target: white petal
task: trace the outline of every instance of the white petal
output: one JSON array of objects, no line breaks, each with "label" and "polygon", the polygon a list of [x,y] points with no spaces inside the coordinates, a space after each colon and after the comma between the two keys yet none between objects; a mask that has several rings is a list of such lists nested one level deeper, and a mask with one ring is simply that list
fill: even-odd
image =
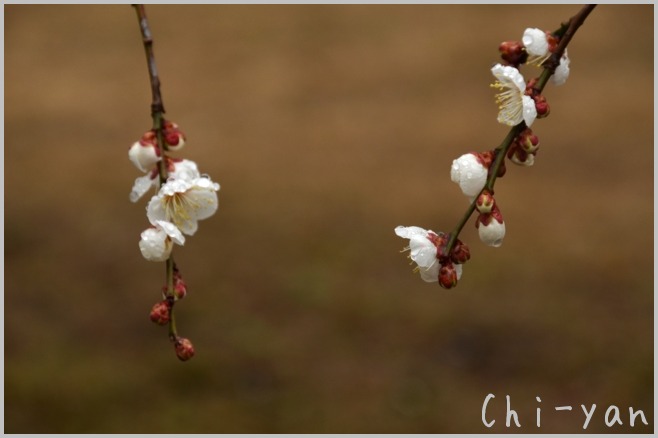
[{"label": "white petal", "polygon": [[420,268],[427,268],[437,261],[436,257],[437,253],[437,249],[435,244],[425,237],[420,235],[413,235],[410,240],[410,257]]},{"label": "white petal", "polygon": [[457,274],[457,280],[460,280],[462,276],[463,266],[462,264],[455,264],[454,267]]},{"label": "white petal", "polygon": [[527,28],[524,33],[522,38],[522,42],[524,45],[528,54],[535,56],[543,56],[547,54],[548,50],[548,39],[545,32],[540,29],[534,28]]},{"label": "white petal", "polygon": [[163,197],[158,194],[152,197],[149,203],[146,208],[147,212],[147,217],[149,221],[152,225],[157,225],[157,221],[166,221],[167,219],[166,215],[165,202]]},{"label": "white petal", "polygon": [[150,261],[160,262],[168,259],[173,245],[171,240],[167,238],[167,234],[161,229],[150,228],[141,233],[141,238],[139,245],[140,250],[144,258]]},{"label": "white petal", "polygon": [[503,239],[505,235],[505,225],[504,220],[502,223],[498,222],[494,217],[487,226],[481,223],[479,224],[478,229],[479,236],[482,242],[489,246],[498,247],[502,245]]},{"label": "white petal", "polygon": [[185,219],[179,218],[175,223],[182,233],[191,236],[195,234],[198,229],[198,221],[191,219]]},{"label": "white petal", "polygon": [[491,70],[493,74],[500,83],[505,87],[509,88],[516,87],[520,92],[525,92],[526,83],[523,77],[519,70],[511,66],[504,66],[500,64],[496,64]]},{"label": "white petal", "polygon": [[165,232],[176,244],[180,245],[184,245],[185,241],[185,238],[179,229],[171,222],[157,220],[157,226]]},{"label": "white petal", "polygon": [[427,236],[428,231],[422,228],[414,226],[407,227],[401,226],[395,227],[395,234],[400,237],[410,239],[414,235],[418,235]]},{"label": "white petal", "polygon": [[437,260],[434,264],[429,267],[420,267],[419,272],[422,279],[427,282],[438,282],[439,271],[440,269],[440,265]]},{"label": "white petal", "polygon": [[129,149],[129,158],[137,168],[143,172],[148,172],[153,165],[161,160],[161,157],[157,155],[156,147],[152,145],[143,145],[139,142],[135,142]]},{"label": "white petal", "polygon": [[533,123],[537,116],[536,106],[534,100],[530,96],[522,95],[523,109],[523,119],[525,122],[527,127],[530,127]]},{"label": "white petal", "polygon": [[477,196],[486,184],[488,173],[488,169],[478,161],[474,154],[469,153],[464,155],[453,161],[451,168],[451,180],[459,185],[463,193],[467,196]]},{"label": "white petal", "polygon": [[131,202],[136,202],[152,187],[156,186],[158,180],[157,175],[155,178],[151,178],[151,173],[137,178],[136,179],[129,197]]},{"label": "white petal", "polygon": [[193,235],[196,231],[198,227],[197,221],[195,217],[190,216],[186,210],[167,209],[167,202],[173,202],[172,197],[162,196],[160,194],[153,197],[146,208],[147,212],[147,216],[152,225],[157,225],[159,221],[165,221],[173,223],[182,233],[189,235]]},{"label": "white petal", "polygon": [[158,196],[172,196],[178,193],[183,193],[190,189],[193,185],[192,182],[184,179],[180,179],[170,178],[160,189]]},{"label": "white petal", "polygon": [[565,48],[565,52],[560,60],[560,63],[551,77],[551,81],[556,85],[561,85],[565,83],[569,76],[570,72],[570,61]]},{"label": "white petal", "polygon": [[194,161],[184,159],[181,161],[173,163],[174,168],[173,172],[169,172],[169,176],[176,179],[182,179],[193,180],[201,177],[197,165]]},{"label": "white petal", "polygon": [[206,219],[214,214],[218,208],[218,199],[216,191],[218,191],[220,187],[218,183],[214,183],[208,178],[203,178],[203,177],[194,181],[194,185],[186,194],[189,198],[190,215],[194,216],[198,220]]}]

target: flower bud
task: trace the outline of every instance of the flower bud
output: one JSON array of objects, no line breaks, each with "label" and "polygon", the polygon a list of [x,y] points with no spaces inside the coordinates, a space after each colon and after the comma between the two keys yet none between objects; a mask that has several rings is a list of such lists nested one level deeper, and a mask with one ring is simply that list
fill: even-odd
[{"label": "flower bud", "polygon": [[155,227],[149,228],[141,233],[141,239],[139,243],[139,247],[142,254],[145,259],[156,262],[166,261],[170,256],[174,243],[182,246],[185,242],[185,238],[180,230],[172,223],[161,220],[154,220]]},{"label": "flower bud", "polygon": [[491,212],[495,204],[495,200],[491,192],[484,190],[478,197],[476,203],[476,207],[479,212],[485,214]]},{"label": "flower bud", "polygon": [[194,348],[190,340],[186,338],[178,337],[174,344],[177,357],[182,361],[186,361],[192,358],[195,353]]},{"label": "flower bud", "polygon": [[456,264],[463,264],[470,259],[470,251],[467,245],[462,242],[458,239],[457,239],[454,245],[450,255],[450,259]]},{"label": "flower bud", "polygon": [[444,288],[449,289],[457,285],[458,280],[461,276],[461,265],[454,266],[452,262],[448,262],[441,265],[439,272],[438,280],[440,285]]},{"label": "flower bud", "polygon": [[544,96],[540,94],[533,97],[535,102],[535,106],[537,113],[537,118],[543,118],[547,117],[550,113],[550,107]]},{"label": "flower bud", "polygon": [[179,129],[178,125],[174,123],[169,121],[165,121],[163,125],[163,135],[164,141],[168,150],[173,151],[177,151],[183,148],[185,144],[185,136],[183,132]]},{"label": "flower bud", "polygon": [[484,165],[479,157],[474,153],[467,153],[453,161],[451,169],[451,180],[459,185],[463,193],[467,196],[472,197],[478,195],[486,183],[488,172],[488,168]]},{"label": "flower bud", "polygon": [[534,160],[535,154],[533,153],[528,153],[519,147],[517,147],[509,157],[512,162],[518,165],[529,167],[534,164]]},{"label": "flower bud", "polygon": [[141,233],[141,239],[139,242],[139,247],[142,255],[147,261],[159,262],[166,261],[169,257],[173,248],[173,242],[167,235],[165,231],[159,228],[153,227],[147,229]]},{"label": "flower bud", "polygon": [[479,215],[476,221],[476,226],[478,229],[479,236],[482,242],[490,246],[497,247],[501,246],[505,235],[505,224],[499,209],[495,205],[491,213]]},{"label": "flower bud", "polygon": [[184,281],[178,281],[174,286],[174,296],[176,300],[178,300],[182,299],[186,296],[187,292],[186,285]]},{"label": "flower bud", "polygon": [[169,323],[170,319],[170,315],[171,305],[167,300],[163,300],[163,301],[156,303],[153,307],[151,311],[150,316],[151,321],[159,325],[165,325]]},{"label": "flower bud", "polygon": [[538,57],[545,57],[549,50],[548,34],[542,30],[535,28],[527,28],[523,34],[522,41],[528,54]]},{"label": "flower bud", "polygon": [[129,149],[128,155],[131,162],[142,172],[148,172],[154,164],[161,160],[159,149],[152,143],[141,140],[134,143]]},{"label": "flower bud", "polygon": [[538,150],[539,146],[539,140],[537,136],[536,137],[530,128],[526,129],[517,137],[516,142],[519,146],[524,151],[529,154],[534,154]]},{"label": "flower bud", "polygon": [[499,49],[502,59],[511,65],[517,67],[521,64],[525,63],[527,59],[528,55],[524,49],[523,44],[517,41],[507,41],[500,44]]}]

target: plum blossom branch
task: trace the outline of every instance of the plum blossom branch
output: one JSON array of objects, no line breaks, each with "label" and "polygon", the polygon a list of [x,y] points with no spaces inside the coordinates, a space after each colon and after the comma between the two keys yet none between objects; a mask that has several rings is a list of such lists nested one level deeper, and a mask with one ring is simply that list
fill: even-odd
[{"label": "plum blossom branch", "polygon": [[[578,29],[596,6],[597,5],[586,5],[574,16],[557,30],[553,34],[557,36],[563,35],[554,53],[543,63],[544,69],[537,82],[536,89],[538,93],[541,93],[545,87],[549,79],[554,73],[557,66],[568,45]],[[483,190],[487,190],[493,193],[494,185],[506,155],[515,138],[526,128],[525,122],[511,128],[508,134],[501,144],[495,150],[495,159],[493,163],[485,186]],[[456,227],[451,233],[451,237],[447,245],[447,253],[451,250],[459,234],[470,217],[475,210],[475,206],[477,199],[474,199],[471,203],[466,212]]]},{"label": "plum blossom branch", "polygon": [[[153,46],[153,40],[145,10],[145,6],[142,4],[133,5],[136,11],[138,19],[147,62],[152,95],[151,112],[153,123],[152,130],[156,133],[155,145],[160,154],[164,156],[164,142],[162,132],[163,121],[165,111],[160,88],[161,85],[158,73]],[[166,282],[167,286],[165,294],[167,298],[173,297],[173,256],[169,256],[166,261]],[[174,342],[178,336],[175,324],[173,301],[170,306],[169,337]],[[159,186],[161,187],[167,179],[167,172],[165,166],[165,160],[158,161]]]},{"label": "plum blossom branch", "polygon": [[151,113],[153,127],[129,148],[129,158],[137,168],[147,174],[136,179],[129,200],[136,202],[153,187],[158,192],[150,199],[146,211],[151,227],[142,232],[139,247],[144,258],[150,261],[165,262],[165,285],[162,289],[163,299],[155,304],[151,310],[150,319],[158,325],[168,325],[169,338],[174,345],[178,358],[184,361],[194,356],[194,348],[189,340],[178,335],[174,313],[174,304],[187,295],[187,286],[172,256],[173,244],[184,245],[186,240],[185,235],[191,236],[197,232],[198,221],[212,216],[218,208],[217,192],[220,187],[207,176],[202,176],[194,162],[169,156],[169,152],[179,151],[185,144],[185,136],[176,123],[164,119],[165,110],[160,89],[160,82],[153,49],[153,40],[146,15],[144,5],[133,5],[136,11],[146,57],[152,94]]},{"label": "plum blossom branch", "polygon": [[[568,77],[570,60],[567,55],[567,47],[575,34],[596,5],[586,5],[557,30],[551,33],[529,28],[524,33],[522,42],[510,41],[502,43],[499,48],[504,64],[496,64],[491,71],[498,81],[491,86],[499,91],[496,100],[499,106],[498,122],[512,126],[506,137],[496,149],[482,153],[468,153],[453,161],[451,178],[471,200],[468,208],[451,233],[437,233],[417,227],[398,227],[394,230],[398,236],[410,239],[410,257],[418,266],[425,281],[437,281],[445,288],[454,287],[461,276],[461,265],[470,258],[470,251],[458,238],[464,226],[476,210],[480,213],[476,222],[480,237],[485,244],[496,247],[501,245],[505,232],[505,224],[500,210],[493,197],[495,181],[506,173],[505,158],[509,158],[513,163],[528,166],[533,164],[539,145],[539,139],[530,128],[535,119],[547,117],[551,110],[542,93],[550,78],[557,85],[563,84]],[[540,65],[543,69],[540,76],[526,83],[517,67],[525,63]],[[429,269],[435,265],[418,255],[427,253],[427,248],[435,247],[431,252],[440,267],[436,275]],[[455,274],[459,267],[459,277]]]}]

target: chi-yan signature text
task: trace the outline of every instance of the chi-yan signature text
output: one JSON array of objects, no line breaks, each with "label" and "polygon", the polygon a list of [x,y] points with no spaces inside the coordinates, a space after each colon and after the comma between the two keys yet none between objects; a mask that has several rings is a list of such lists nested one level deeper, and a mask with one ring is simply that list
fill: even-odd
[{"label": "chi-yan signature text", "polygon": [[[632,428],[638,422],[648,425],[644,412],[641,410],[636,410],[632,407],[628,407],[628,418],[616,405],[611,405],[607,407],[604,415],[604,419],[606,426],[611,427],[618,425],[623,425],[626,420]],[[578,415],[583,415],[583,429],[587,429],[592,419],[597,408],[596,403],[589,406],[581,404],[579,409],[570,405],[558,406],[554,406],[555,411],[567,411],[566,414],[570,411],[576,411]],[[495,424],[496,420],[487,414],[487,408],[495,403],[495,394],[489,393],[485,398],[482,407],[482,422],[487,428],[491,428]],[[505,423],[506,427],[510,427],[513,421],[516,427],[521,427],[521,425],[518,414],[511,406],[510,396],[506,394],[506,414]],[[536,426],[541,428],[541,407],[536,407]],[[535,397],[538,404],[542,403],[540,397]]]}]

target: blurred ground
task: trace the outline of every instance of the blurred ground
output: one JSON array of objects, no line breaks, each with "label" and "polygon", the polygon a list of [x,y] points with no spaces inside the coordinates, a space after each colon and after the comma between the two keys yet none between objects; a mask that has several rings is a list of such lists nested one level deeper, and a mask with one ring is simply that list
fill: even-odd
[{"label": "blurred ground", "polygon": [[[496,250],[480,244],[471,221],[462,236],[473,252],[458,288],[448,291],[420,281],[399,251],[406,243],[392,233],[396,225],[414,225],[446,231],[455,225],[468,204],[448,177],[451,161],[464,152],[496,147],[508,131],[497,123],[489,68],[496,60],[499,41],[519,38],[527,26],[553,29],[578,11],[579,5],[489,6],[302,6],[147,6],[168,115],[183,127],[190,142],[180,155],[194,160],[221,185],[219,214],[201,223],[199,233],[174,252],[191,292],[177,310],[180,333],[194,340],[198,356],[184,365],[175,358],[165,332],[148,321],[149,309],[158,298],[165,267],[143,260],[136,244],[147,223],[143,202],[132,205],[127,196],[137,172],[127,160],[126,148],[150,127],[150,90],[136,18],[130,6],[73,6],[13,5],[5,7],[5,432],[14,433],[352,432],[357,433],[504,432],[505,395],[509,394],[525,432],[536,432],[535,409],[543,408],[541,433],[582,431],[581,404],[598,406],[586,432],[653,431],[653,6],[598,6],[570,45],[571,77],[564,87],[546,87],[552,114],[534,125],[542,146],[533,168],[510,167],[495,192],[508,226],[504,245]],[[623,427],[606,428],[603,413],[611,403],[621,408]],[[486,394],[495,393],[488,415],[497,425],[487,430],[479,419]],[[643,409],[651,425],[629,428],[628,410]],[[574,405],[573,413],[553,411],[559,405]]]}]

